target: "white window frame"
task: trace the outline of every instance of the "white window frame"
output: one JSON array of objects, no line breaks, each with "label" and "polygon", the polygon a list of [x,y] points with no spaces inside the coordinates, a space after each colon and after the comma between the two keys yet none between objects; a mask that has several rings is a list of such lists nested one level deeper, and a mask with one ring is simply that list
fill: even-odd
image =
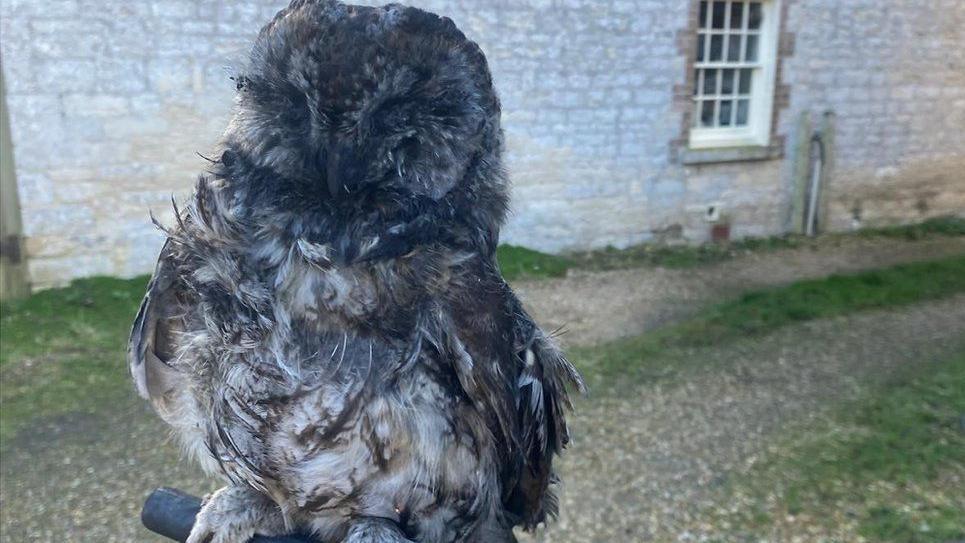
[{"label": "white window frame", "polygon": [[[758,43],[759,66],[754,69],[752,73],[748,122],[746,126],[736,127],[702,127],[698,125],[700,113],[697,107],[697,97],[694,98],[693,107],[694,122],[690,128],[689,145],[690,149],[700,149],[753,146],[768,146],[770,142],[778,48],[781,0],[761,0],[763,22],[761,26]],[[701,68],[747,68],[746,64],[738,62],[709,61],[697,62],[696,55],[693,59],[694,71]],[[708,17],[712,16],[712,0],[708,6]],[[701,25],[698,21],[698,32]],[[693,39],[697,38],[696,32]]]}]

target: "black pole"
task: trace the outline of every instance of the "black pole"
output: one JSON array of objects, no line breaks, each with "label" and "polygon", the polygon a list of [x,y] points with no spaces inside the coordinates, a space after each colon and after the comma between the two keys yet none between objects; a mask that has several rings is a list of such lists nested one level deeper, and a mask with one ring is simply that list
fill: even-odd
[{"label": "black pole", "polygon": [[[144,526],[151,531],[168,538],[183,543],[187,539],[201,505],[201,499],[172,488],[161,487],[152,492],[145,502],[141,514],[141,519]],[[311,539],[302,537],[290,536],[271,537],[255,536],[249,543],[314,543]]]}]

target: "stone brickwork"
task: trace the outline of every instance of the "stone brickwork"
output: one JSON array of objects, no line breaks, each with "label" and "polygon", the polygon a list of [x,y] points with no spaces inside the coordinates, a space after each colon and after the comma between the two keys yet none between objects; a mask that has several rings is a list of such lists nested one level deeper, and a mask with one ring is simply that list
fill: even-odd
[{"label": "stone brickwork", "polygon": [[938,214],[965,214],[965,2],[958,0],[892,0],[886,3],[874,0],[796,0],[790,4],[787,25],[795,31],[795,54],[785,62],[785,81],[790,87],[790,113],[782,119],[790,135],[803,110],[818,116],[829,110],[835,113],[835,143],[827,213],[829,226],[835,230],[919,220]]},{"label": "stone brickwork", "polygon": [[55,285],[73,277],[100,274],[129,276],[150,271],[163,239],[150,222],[150,209],[162,220],[170,216],[172,194],[182,198],[206,164],[196,153],[210,150],[226,124],[234,90],[227,66],[239,59],[261,23],[274,13],[280,2],[261,8],[250,3],[179,0],[53,0],[44,2],[3,0],[0,14],[2,53],[31,278],[35,286]]},{"label": "stone brickwork", "polygon": [[[770,160],[684,166],[674,148],[687,138],[679,96],[687,87],[686,33],[697,0],[415,0],[410,3],[451,16],[487,53],[503,103],[509,165],[514,185],[514,213],[503,240],[551,251],[652,241],[705,241],[710,231],[702,216],[708,205],[719,205],[735,236],[776,234],[788,229],[796,127],[802,111],[837,113],[837,136],[829,200],[829,224],[836,228],[915,219],[935,213],[965,212],[965,3],[955,0],[881,2],[876,0],[787,0],[786,26],[796,39],[781,68],[775,141],[787,148]],[[282,0],[3,0],[0,4],[2,54],[31,276],[35,286],[47,286],[89,274],[133,275],[150,271],[162,238],[147,218],[150,209],[163,221],[170,217],[170,197],[183,197],[206,164],[196,153],[210,153],[229,116],[234,88],[229,78],[260,26],[286,2]]]}]

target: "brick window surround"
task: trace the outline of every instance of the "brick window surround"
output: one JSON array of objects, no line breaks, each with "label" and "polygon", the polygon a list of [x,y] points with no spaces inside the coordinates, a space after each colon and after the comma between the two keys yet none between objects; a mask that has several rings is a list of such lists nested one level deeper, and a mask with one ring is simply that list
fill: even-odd
[{"label": "brick window surround", "polygon": [[680,137],[670,142],[671,161],[689,164],[777,159],[783,157],[786,136],[777,132],[780,112],[789,106],[790,87],[782,82],[784,60],[794,54],[794,35],[786,30],[787,12],[795,0],[780,0],[777,25],[777,42],[774,75],[773,100],[771,110],[770,135],[768,144],[763,146],[730,147],[699,149],[690,149],[690,131],[695,125],[696,106],[694,96],[696,52],[701,0],[689,0],[689,8],[686,28],[678,32],[676,40],[678,51],[685,59],[683,81],[673,86],[673,108],[681,114]]}]

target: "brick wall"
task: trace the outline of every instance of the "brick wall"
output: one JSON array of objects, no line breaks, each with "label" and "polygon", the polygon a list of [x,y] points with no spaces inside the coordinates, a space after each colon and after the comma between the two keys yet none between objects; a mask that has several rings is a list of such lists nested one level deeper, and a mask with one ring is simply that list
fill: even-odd
[{"label": "brick wall", "polygon": [[[149,271],[162,238],[147,220],[150,208],[164,221],[172,193],[182,197],[206,162],[195,154],[209,152],[229,116],[234,89],[228,77],[259,28],[285,1],[215,0],[5,0],[0,3],[0,37],[32,281],[41,287],[90,274],[132,275]],[[487,52],[502,99],[514,194],[514,213],[503,239],[551,251],[667,239],[705,240],[710,228],[701,218],[703,205],[720,204],[736,235],[769,235],[787,230],[793,153],[783,153],[787,159],[714,165],[682,166],[672,147],[687,135],[673,94],[686,84],[686,58],[679,45],[695,2],[675,0],[424,0],[411,3],[451,16]],[[779,112],[775,129],[793,147],[797,120],[803,111],[835,110],[838,123],[835,169],[829,204],[831,226],[849,228],[856,208],[863,223],[907,220],[944,211],[965,211],[961,174],[965,165],[965,4],[956,0],[932,1],[933,10],[913,0],[875,1],[789,0],[787,22],[796,39],[793,54],[786,58],[781,81],[788,85],[789,107]]]}]

